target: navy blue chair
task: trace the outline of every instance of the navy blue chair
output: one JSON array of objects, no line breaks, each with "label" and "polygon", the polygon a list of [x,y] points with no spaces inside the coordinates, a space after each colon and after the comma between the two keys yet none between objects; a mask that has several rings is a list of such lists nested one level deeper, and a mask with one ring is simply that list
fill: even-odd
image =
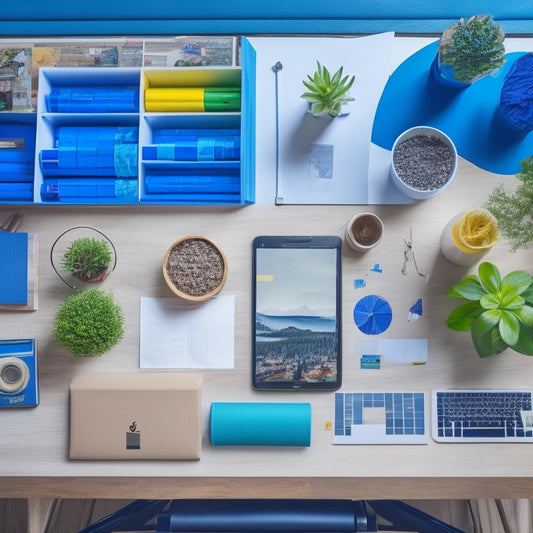
[{"label": "navy blue chair", "polygon": [[[179,499],[175,500],[137,500],[82,530],[78,533],[109,533],[123,531],[147,531],[159,533],[272,533],[276,532],[291,533],[339,533],[372,532],[392,530],[415,531],[422,533],[465,533],[401,501],[387,500],[361,501],[344,500],[266,499]],[[377,516],[384,518],[390,525],[378,525]]]}]

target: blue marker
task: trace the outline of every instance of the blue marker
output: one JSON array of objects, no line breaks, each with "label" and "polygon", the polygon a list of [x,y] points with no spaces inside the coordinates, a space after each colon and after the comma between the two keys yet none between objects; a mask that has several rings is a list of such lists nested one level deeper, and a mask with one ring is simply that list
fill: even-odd
[{"label": "blue marker", "polygon": [[147,194],[176,193],[234,193],[238,194],[240,191],[240,177],[214,176],[145,176],[145,189]]},{"label": "blue marker", "polygon": [[189,161],[204,161],[237,160],[240,158],[240,136],[181,136],[178,141],[148,145],[143,147],[142,152],[143,159],[154,160]]},{"label": "blue marker", "polygon": [[29,201],[33,200],[33,183],[27,183],[18,182],[14,183],[0,183],[0,200],[10,200]]},{"label": "blue marker", "polygon": [[34,174],[33,162],[28,163],[0,163],[0,182],[20,182],[33,181],[33,172]]},{"label": "blue marker", "polygon": [[29,160],[28,154],[26,150],[14,149],[0,149],[0,164],[7,163],[23,163]]},{"label": "blue marker", "polygon": [[89,86],[83,87],[54,87],[46,98],[48,111],[52,113],[135,113],[139,111],[139,89],[127,87],[105,87]]},{"label": "blue marker", "polygon": [[63,179],[46,179],[41,187],[41,199],[48,201],[59,201],[71,199],[80,199],[89,200],[95,203],[100,203],[104,199],[121,199],[125,201],[138,200],[138,185],[136,180],[120,180],[104,178],[103,179],[93,178],[79,178]]},{"label": "blue marker", "polygon": [[141,199],[147,202],[158,202],[188,205],[195,204],[240,204],[240,194],[217,194],[213,193],[201,194],[188,194],[166,193],[164,194],[143,194]]},{"label": "blue marker", "polygon": [[181,136],[196,136],[194,137],[202,136],[213,137],[230,136],[240,136],[240,129],[196,129],[184,128],[182,129],[156,129],[153,131],[152,142],[153,144],[179,142]]}]

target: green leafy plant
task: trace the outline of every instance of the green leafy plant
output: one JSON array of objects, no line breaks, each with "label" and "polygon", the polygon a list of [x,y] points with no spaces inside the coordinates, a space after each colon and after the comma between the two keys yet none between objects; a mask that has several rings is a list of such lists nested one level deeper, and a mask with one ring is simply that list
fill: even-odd
[{"label": "green leafy plant", "polygon": [[457,80],[469,83],[489,74],[495,69],[500,67],[504,62],[505,49],[503,43],[505,36],[504,32],[498,23],[489,15],[476,15],[467,19],[462,18],[443,33],[439,42],[438,49],[442,63],[453,68],[455,77]]},{"label": "green leafy plant", "polygon": [[114,301],[111,295],[98,289],[86,289],[88,290],[77,291],[66,299],[56,313],[54,324],[54,338],[75,356],[97,356],[101,355],[113,347],[123,336],[124,315],[121,308]]},{"label": "green leafy plant", "polygon": [[448,317],[446,325],[452,329],[459,331],[470,331],[474,346],[480,358],[495,355],[502,352],[509,347],[517,352],[528,355],[533,355],[533,277],[526,271],[514,271],[502,278],[497,267],[489,262],[482,262],[478,269],[478,275],[469,275],[446,293],[450,296],[467,300],[469,302],[456,308]]},{"label": "green leafy plant", "polygon": [[490,194],[487,200],[483,205],[497,220],[501,235],[510,242],[512,251],[516,251],[519,247],[526,247],[533,239],[533,155],[521,162],[522,172],[515,175],[521,182],[513,192],[507,192],[502,184],[496,187]]},{"label": "green leafy plant", "polygon": [[317,69],[312,76],[308,75],[306,80],[301,81],[308,90],[300,96],[311,104],[311,113],[315,116],[320,116],[326,114],[332,117],[338,116],[343,105],[355,99],[349,96],[349,91],[355,80],[355,76],[351,77],[347,75],[342,78],[343,70],[342,65],[332,76],[326,67],[322,66],[317,60]]},{"label": "green leafy plant", "polygon": [[93,238],[85,237],[74,240],[65,253],[62,260],[62,266],[63,270],[72,274],[77,278],[83,281],[90,281],[100,277],[107,269],[111,261],[112,256],[110,248],[108,244],[105,240],[100,240]]}]

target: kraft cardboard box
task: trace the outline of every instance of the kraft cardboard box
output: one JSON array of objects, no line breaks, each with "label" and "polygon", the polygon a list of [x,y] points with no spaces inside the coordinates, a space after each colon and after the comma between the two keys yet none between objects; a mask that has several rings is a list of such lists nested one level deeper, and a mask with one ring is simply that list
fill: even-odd
[{"label": "kraft cardboard box", "polygon": [[128,373],[86,374],[75,376],[70,383],[70,458],[103,460],[110,459],[175,459],[200,460],[202,423],[201,418],[201,392],[202,378],[201,374],[168,372],[164,373]]}]

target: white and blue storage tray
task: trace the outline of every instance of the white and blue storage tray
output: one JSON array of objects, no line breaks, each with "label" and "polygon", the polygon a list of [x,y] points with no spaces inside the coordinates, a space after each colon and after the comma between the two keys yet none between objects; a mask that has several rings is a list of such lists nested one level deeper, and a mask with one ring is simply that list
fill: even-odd
[{"label": "white and blue storage tray", "polygon": [[[59,205],[63,204],[244,205],[255,202],[255,51],[243,38],[241,67],[150,68],[120,67],[109,68],[87,67],[49,67],[40,69],[36,113],[0,113],[0,204],[26,204]],[[241,111],[208,111],[150,112],[145,109],[144,96],[147,89],[160,87],[198,88],[239,88],[241,95]]]}]

